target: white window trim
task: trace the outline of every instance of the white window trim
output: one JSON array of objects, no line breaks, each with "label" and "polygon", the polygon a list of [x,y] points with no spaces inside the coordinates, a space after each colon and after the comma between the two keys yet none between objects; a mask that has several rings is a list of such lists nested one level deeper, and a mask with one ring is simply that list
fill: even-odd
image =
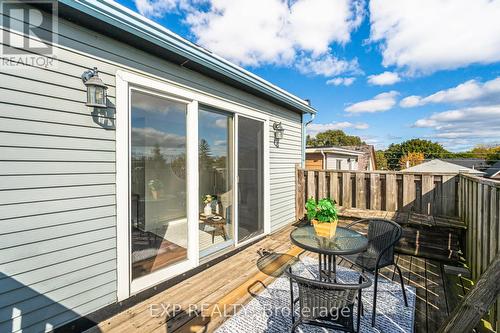
[{"label": "white window trim", "polygon": [[[235,236],[235,247],[239,247],[264,236],[271,232],[270,210],[270,153],[269,116],[261,111],[232,101],[195,90],[168,80],[162,80],[120,70],[116,74],[116,176],[117,224],[117,299],[121,301],[142,290],[153,286],[154,281],[159,283],[159,275],[163,281],[199,265],[198,204],[199,191],[198,184],[198,109],[199,103],[229,112],[257,119],[264,122],[264,131],[263,135],[264,151],[264,234],[239,244]],[[188,259],[175,266],[175,272],[169,267],[141,278],[142,282],[131,287],[129,224],[129,190],[130,116],[129,110],[130,100],[129,90],[131,86],[144,89],[149,92],[155,92],[174,99],[178,98],[188,103],[187,118],[187,153],[188,159],[187,168],[188,244]],[[236,197],[237,189],[237,182],[234,186]],[[237,226],[235,221],[235,231]]]}]

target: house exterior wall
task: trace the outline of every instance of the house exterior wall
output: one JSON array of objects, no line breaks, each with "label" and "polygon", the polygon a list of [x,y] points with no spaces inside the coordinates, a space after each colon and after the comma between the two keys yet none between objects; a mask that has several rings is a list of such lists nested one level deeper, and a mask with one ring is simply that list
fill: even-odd
[{"label": "house exterior wall", "polygon": [[338,169],[338,161],[340,161],[340,170],[358,170],[358,167],[357,156],[351,156],[339,154],[326,153],[326,159],[327,169],[337,170]]},{"label": "house exterior wall", "polygon": [[[0,75],[0,322],[0,331],[40,331],[48,321],[55,327],[116,302],[116,198],[115,131],[112,127],[104,128],[85,105],[86,95],[80,76],[87,68],[98,67],[101,77],[108,87],[108,96],[111,104],[115,105],[115,73],[120,70],[167,79],[259,110],[269,116],[270,156],[270,201],[271,229],[276,230],[294,221],[295,187],[295,165],[301,163],[302,123],[301,115],[202,75],[163,60],[122,43],[60,19],[58,34],[58,44],[54,46],[58,58],[56,67],[2,68]],[[280,121],[285,131],[279,148],[274,146],[272,124]],[[114,109],[109,107],[108,125],[114,121]]]},{"label": "house exterior wall", "polygon": [[319,170],[323,169],[323,155],[320,153],[307,153],[306,156],[305,165],[306,169],[315,170]]}]

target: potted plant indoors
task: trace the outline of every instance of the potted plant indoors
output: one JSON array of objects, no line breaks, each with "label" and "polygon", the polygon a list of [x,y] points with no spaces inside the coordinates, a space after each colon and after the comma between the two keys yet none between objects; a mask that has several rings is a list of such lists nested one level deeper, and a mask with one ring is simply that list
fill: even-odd
[{"label": "potted plant indoors", "polygon": [[319,200],[317,203],[315,199],[311,198],[306,202],[307,216],[311,222],[314,227],[316,234],[321,237],[330,238],[334,237],[336,232],[338,220],[338,211],[336,205],[334,201],[328,198],[324,198]]},{"label": "potted plant indoors", "polygon": [[204,211],[204,215],[207,216],[207,217],[212,215],[212,206],[213,196],[209,194],[207,194],[202,197],[202,198],[204,205],[205,203]]}]

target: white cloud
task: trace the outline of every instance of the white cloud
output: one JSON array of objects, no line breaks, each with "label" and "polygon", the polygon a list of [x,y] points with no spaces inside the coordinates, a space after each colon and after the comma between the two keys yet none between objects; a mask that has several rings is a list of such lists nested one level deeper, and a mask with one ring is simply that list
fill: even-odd
[{"label": "white cloud", "polygon": [[400,102],[400,106],[408,108],[409,107],[421,106],[432,103],[449,103],[472,102],[478,101],[482,102],[486,102],[490,99],[494,100],[498,100],[500,92],[500,77],[495,78],[495,79],[482,83],[475,80],[470,80],[458,85],[455,87],[439,91],[426,97],[417,96],[413,95],[405,98]]},{"label": "white cloud", "polygon": [[427,128],[433,130],[433,134],[429,137],[442,143],[447,147],[451,149],[457,149],[457,147],[468,148],[478,144],[500,143],[500,105],[492,105],[490,106],[477,106],[435,113],[429,117],[420,119],[415,122],[413,126],[419,128]]},{"label": "white cloud", "polygon": [[[318,75],[340,75],[343,69],[350,71],[357,63],[336,58],[331,52],[331,44],[335,43],[343,45],[350,41],[351,32],[360,25],[365,15],[365,0],[297,0],[293,1],[279,0],[135,0],[136,6],[141,14],[151,17],[160,17],[171,11],[176,11],[176,4],[185,14],[185,22],[189,27],[198,44],[238,64],[246,66],[260,66],[266,64],[293,66],[299,63],[301,72]],[[329,64],[333,68],[324,68]]]},{"label": "white cloud", "polygon": [[418,106],[421,100],[421,98],[420,96],[412,95],[414,96],[410,96],[403,98],[400,102],[400,106],[406,108],[408,108]]},{"label": "white cloud", "polygon": [[377,75],[372,75],[368,76],[368,82],[373,85],[391,85],[400,81],[401,81],[401,79],[398,74],[393,72],[386,71],[382,73]]},{"label": "white cloud", "polygon": [[317,134],[328,130],[349,129],[354,129],[361,130],[368,129],[369,125],[365,123],[338,122],[333,122],[329,123],[323,123],[325,124],[317,123],[319,124],[314,123],[310,124],[307,128],[307,134],[308,134],[314,137]]},{"label": "white cloud", "polygon": [[220,119],[216,119],[214,124],[216,128],[217,127],[222,128],[227,128],[228,126],[228,120],[225,118],[218,118]]},{"label": "white cloud", "polygon": [[372,99],[359,102],[353,104],[345,108],[345,111],[351,113],[368,113],[381,112],[389,110],[396,104],[396,97],[400,94],[394,90],[389,92],[383,93],[377,95]]},{"label": "white cloud", "polygon": [[143,15],[149,17],[162,17],[167,13],[177,8],[177,0],[135,0],[135,4],[139,12]]},{"label": "white cloud", "polygon": [[199,44],[228,59],[243,65],[257,66],[265,63],[280,64],[292,62],[298,53],[303,52],[309,54],[314,58],[328,53],[330,43],[346,44],[350,39],[350,34],[361,22],[360,17],[364,16],[363,7],[358,1],[352,2],[348,0],[299,0],[292,2],[281,0],[210,0],[208,10],[194,10],[187,15],[186,21],[189,25]]},{"label": "white cloud", "polygon": [[500,61],[500,1],[482,0],[430,0],[426,1],[418,0],[371,0],[370,4],[371,42],[382,42],[383,65],[387,66],[392,65],[406,69],[411,73],[430,73],[438,70],[459,68],[475,63],[486,64]]},{"label": "white cloud", "polygon": [[306,57],[301,59],[296,65],[297,69],[304,74],[310,74],[319,75],[327,77],[338,75],[344,73],[356,74],[360,72],[357,60],[356,59],[349,61],[337,59],[337,58],[329,54],[328,54],[320,58],[314,59]]},{"label": "white cloud", "polygon": [[337,86],[341,85],[348,86],[352,85],[353,82],[354,84],[355,78],[353,77],[337,77],[327,81],[326,84],[331,85]]},{"label": "white cloud", "polygon": [[186,140],[185,136],[179,135],[172,133],[164,132],[160,130],[149,127],[144,128],[132,128],[132,145],[137,148],[138,147],[151,147],[158,146],[163,149],[176,148],[184,148],[186,144]]}]

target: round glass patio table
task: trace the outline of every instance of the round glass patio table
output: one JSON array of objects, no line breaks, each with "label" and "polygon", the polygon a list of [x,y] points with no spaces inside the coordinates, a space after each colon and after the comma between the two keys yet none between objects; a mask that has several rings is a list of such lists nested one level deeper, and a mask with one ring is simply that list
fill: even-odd
[{"label": "round glass patio table", "polygon": [[342,227],[337,227],[335,236],[331,238],[322,237],[317,235],[313,226],[303,226],[296,229],[291,232],[290,237],[293,244],[303,249],[311,252],[318,253],[319,260],[319,269],[320,279],[324,279],[330,281],[335,281],[336,273],[336,255],[346,255],[358,253],[366,250],[368,245],[368,239],[363,235],[353,230]]}]

